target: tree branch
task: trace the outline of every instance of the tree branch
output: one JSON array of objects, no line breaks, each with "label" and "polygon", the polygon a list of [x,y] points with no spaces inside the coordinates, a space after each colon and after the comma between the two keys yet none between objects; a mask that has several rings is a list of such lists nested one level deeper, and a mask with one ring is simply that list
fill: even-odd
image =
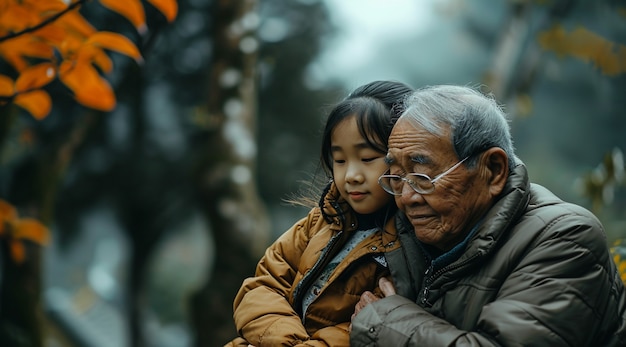
[{"label": "tree branch", "polygon": [[72,3],[64,10],[46,19],[37,25],[30,27],[18,32],[10,33],[5,36],[0,37],[0,43],[18,36],[35,31],[53,22],[62,16],[70,11],[86,2],[88,0],[77,0],[76,2]]}]

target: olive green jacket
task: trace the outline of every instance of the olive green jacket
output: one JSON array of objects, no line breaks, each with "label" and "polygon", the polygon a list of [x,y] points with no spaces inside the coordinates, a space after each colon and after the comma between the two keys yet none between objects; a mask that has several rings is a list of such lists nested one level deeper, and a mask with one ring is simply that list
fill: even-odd
[{"label": "olive green jacket", "polygon": [[399,296],[392,295],[367,306],[353,320],[351,346],[626,346],[626,301],[625,290],[609,252],[602,224],[589,212],[578,206],[564,202],[543,187],[529,183],[525,167],[519,164],[509,178],[502,196],[488,212],[461,252],[460,258],[438,270],[431,268],[423,247],[411,240],[413,229],[400,217],[396,219],[402,247],[386,255]]}]

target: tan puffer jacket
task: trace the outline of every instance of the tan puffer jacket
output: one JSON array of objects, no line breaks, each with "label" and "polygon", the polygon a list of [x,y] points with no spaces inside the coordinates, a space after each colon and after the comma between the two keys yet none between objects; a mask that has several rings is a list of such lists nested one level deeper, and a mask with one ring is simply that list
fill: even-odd
[{"label": "tan puffer jacket", "polygon": [[365,290],[374,290],[380,277],[388,275],[383,254],[399,247],[393,223],[393,218],[389,218],[384,231],[378,231],[358,244],[335,269],[315,300],[310,304],[303,320],[301,311],[303,295],[334,255],[342,248],[352,232],[356,230],[356,217],[351,213],[344,214],[340,211],[351,211],[347,203],[341,199],[333,183],[323,199],[324,214],[319,208],[315,208],[277,239],[266,251],[256,268],[255,277],[245,279],[234,301],[234,321],[240,337],[225,346],[245,346],[249,343],[257,347],[270,346],[350,346],[348,329],[355,305]]}]

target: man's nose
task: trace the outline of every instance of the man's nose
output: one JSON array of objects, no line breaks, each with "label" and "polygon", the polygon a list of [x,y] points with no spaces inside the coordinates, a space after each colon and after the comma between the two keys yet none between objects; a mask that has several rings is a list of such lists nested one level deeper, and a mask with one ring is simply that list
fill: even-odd
[{"label": "man's nose", "polygon": [[403,180],[402,190],[402,194],[398,198],[404,205],[408,205],[416,203],[422,203],[425,201],[422,194],[413,189],[407,180]]}]

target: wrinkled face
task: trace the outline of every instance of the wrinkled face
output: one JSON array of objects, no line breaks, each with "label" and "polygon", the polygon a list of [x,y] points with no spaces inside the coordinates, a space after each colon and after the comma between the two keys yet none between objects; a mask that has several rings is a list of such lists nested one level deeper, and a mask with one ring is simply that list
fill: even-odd
[{"label": "wrinkled face", "polygon": [[[401,195],[394,197],[399,209],[404,212],[413,226],[416,236],[420,241],[446,251],[464,239],[469,232],[491,205],[491,198],[487,181],[481,178],[479,160],[479,168],[469,169],[463,164],[435,182],[435,190],[429,194],[418,194],[408,184],[404,184]],[[389,148],[386,160],[389,165],[390,174],[403,176],[409,173],[420,173],[428,175],[431,179],[444,172],[462,159],[455,154],[450,138],[450,129],[446,130],[442,136],[437,136],[411,124],[406,120],[400,119],[394,128],[389,139]]]},{"label": "wrinkled face", "polygon": [[333,162],[333,177],[341,195],[357,213],[364,214],[372,213],[386,205],[391,201],[392,197],[383,190],[377,183],[378,177],[386,171],[385,154],[370,147],[360,133],[355,117],[351,116],[339,123],[333,131],[331,137],[331,150]]}]

